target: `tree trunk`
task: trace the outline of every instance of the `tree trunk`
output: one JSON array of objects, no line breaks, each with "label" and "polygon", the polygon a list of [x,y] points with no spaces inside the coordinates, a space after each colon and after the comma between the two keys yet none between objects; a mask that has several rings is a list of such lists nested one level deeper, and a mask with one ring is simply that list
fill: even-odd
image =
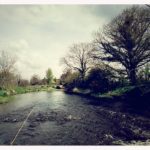
[{"label": "tree trunk", "polygon": [[135,85],[137,83],[136,74],[136,69],[134,68],[135,69],[131,68],[133,69],[129,70],[129,77],[130,83],[131,85]]},{"label": "tree trunk", "polygon": [[85,81],[85,72],[81,72],[81,87],[85,88],[84,87]]}]

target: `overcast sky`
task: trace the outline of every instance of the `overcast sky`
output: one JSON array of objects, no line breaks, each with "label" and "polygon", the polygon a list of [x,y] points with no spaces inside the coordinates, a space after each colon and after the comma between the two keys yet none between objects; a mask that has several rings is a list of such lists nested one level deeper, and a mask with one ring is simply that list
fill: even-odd
[{"label": "overcast sky", "polygon": [[60,63],[60,58],[64,56],[67,52],[69,47],[72,43],[85,42],[90,42],[92,39],[92,32],[96,30],[101,27],[122,11],[125,8],[130,6],[126,5],[6,5],[0,5],[0,50],[7,50],[11,55],[15,55],[17,59],[16,68],[23,78],[30,78],[34,74],[38,74],[42,79],[44,76],[47,68],[51,68],[53,72],[54,76],[59,77],[62,72],[63,67]]}]

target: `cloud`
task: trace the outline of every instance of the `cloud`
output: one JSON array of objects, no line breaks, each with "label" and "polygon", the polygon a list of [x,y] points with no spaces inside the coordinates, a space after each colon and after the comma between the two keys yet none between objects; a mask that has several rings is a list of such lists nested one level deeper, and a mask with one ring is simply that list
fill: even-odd
[{"label": "cloud", "polygon": [[130,6],[127,5],[0,5],[0,21],[1,25],[0,32],[0,41],[1,49],[5,49],[9,51],[13,55],[17,56],[17,62],[16,66],[19,71],[24,78],[30,78],[34,74],[38,74],[42,78],[44,77],[46,69],[49,67],[52,68],[53,72],[56,77],[59,77],[62,72],[63,68],[59,62],[61,57],[64,56],[67,51],[69,46],[73,43],[80,42],[87,42],[91,41],[92,37],[91,33],[111,20],[111,18],[115,16],[121,12],[125,8]]}]

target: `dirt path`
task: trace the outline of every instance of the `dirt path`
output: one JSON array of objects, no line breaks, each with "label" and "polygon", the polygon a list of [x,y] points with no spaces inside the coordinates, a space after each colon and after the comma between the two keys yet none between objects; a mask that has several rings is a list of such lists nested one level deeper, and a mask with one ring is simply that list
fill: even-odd
[{"label": "dirt path", "polygon": [[107,108],[100,105],[92,105],[90,102],[93,100],[74,95],[68,95],[60,91],[55,91],[51,93],[44,92],[25,94],[14,96],[12,102],[0,106],[0,145],[10,145],[25,119],[33,108],[32,112],[24,124],[21,130],[13,143],[15,145],[97,145],[132,144],[149,144],[150,134],[150,120],[146,118],[136,115],[113,111]]}]

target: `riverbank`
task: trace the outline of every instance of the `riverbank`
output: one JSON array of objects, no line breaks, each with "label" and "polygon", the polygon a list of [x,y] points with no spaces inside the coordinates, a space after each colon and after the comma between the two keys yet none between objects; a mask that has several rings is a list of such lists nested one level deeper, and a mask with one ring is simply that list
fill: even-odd
[{"label": "riverbank", "polygon": [[38,86],[33,86],[21,87],[17,87],[13,89],[9,90],[0,90],[0,104],[6,103],[10,100],[9,99],[8,97],[19,94],[22,94],[32,92],[47,91],[51,91],[55,89],[51,87],[46,85],[40,85]]},{"label": "riverbank", "polygon": [[71,91],[64,91],[67,93],[74,94],[89,98],[91,98],[94,100],[90,103],[96,105],[100,105],[108,108],[109,109],[116,111],[132,113],[134,113],[146,116],[146,117],[150,117],[149,110],[150,112],[150,103],[149,99],[150,95],[150,86],[148,85],[142,85],[138,86],[129,86],[116,89],[117,90],[110,91],[106,93],[94,93],[87,89],[81,89],[75,88]]},{"label": "riverbank", "polygon": [[14,145],[149,145],[150,140],[150,119],[143,116],[131,114],[113,110],[114,106],[113,104],[110,109],[102,106],[103,105],[95,105],[90,103],[97,101],[95,100],[72,94],[66,94],[60,90],[54,90],[54,92],[37,92],[13,96],[13,102],[8,103],[5,105],[0,105],[0,134],[1,136],[0,145],[9,145],[12,141],[17,133],[19,128],[30,112],[32,112],[26,123],[14,143]]}]

